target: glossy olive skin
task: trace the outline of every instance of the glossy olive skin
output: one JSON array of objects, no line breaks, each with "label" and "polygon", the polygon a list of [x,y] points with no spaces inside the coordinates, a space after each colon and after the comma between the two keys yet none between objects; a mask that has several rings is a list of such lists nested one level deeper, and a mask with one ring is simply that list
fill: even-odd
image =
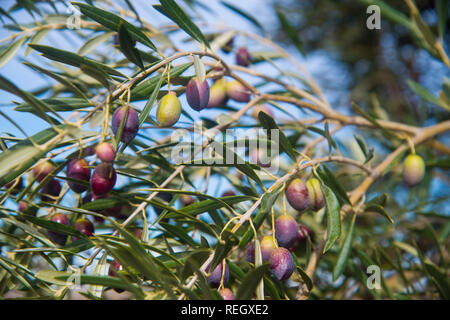
[{"label": "glossy olive skin", "polygon": [[[223,265],[225,265],[225,267],[223,279],[223,287],[224,285],[225,287],[228,282],[229,276],[229,270],[228,266],[225,262],[221,262],[211,273],[207,279],[210,286],[217,288],[219,287],[221,282],[223,269]],[[209,268],[208,266],[207,272],[209,272]]]},{"label": "glossy olive skin", "polygon": [[298,225],[296,221],[292,216],[288,215],[282,215],[275,220],[275,235],[278,245],[282,247],[289,248],[296,242],[298,233]]},{"label": "glossy olive skin", "polygon": [[193,110],[199,111],[207,107],[209,100],[210,94],[208,82],[205,79],[202,83],[198,78],[192,78],[188,83],[186,89],[186,96],[188,103]]},{"label": "glossy olive skin", "polygon": [[47,183],[43,186],[40,197],[42,201],[49,202],[55,201],[53,200],[55,199],[51,197],[58,197],[61,191],[61,185],[59,181],[55,179],[52,179]]},{"label": "glossy olive skin", "polygon": [[227,82],[226,86],[227,90],[227,96],[231,99],[240,102],[249,102],[250,100],[250,93],[248,89],[239,82],[237,81],[229,81],[231,82]]},{"label": "glossy olive skin", "polygon": [[[267,236],[262,237],[260,241],[262,260],[264,262],[269,260],[271,254],[277,247],[276,243],[274,241],[272,236],[267,235]],[[255,243],[253,240],[252,242],[249,246],[246,253],[246,260],[249,262],[254,263],[255,261]]]},{"label": "glossy olive skin", "polygon": [[181,104],[175,92],[171,91],[160,99],[156,113],[157,121],[160,127],[169,127],[175,124],[179,120],[181,113]]},{"label": "glossy olive skin", "polygon": [[286,196],[289,203],[293,208],[300,212],[301,212],[308,208],[309,204],[309,193],[305,183],[302,179],[298,178],[294,178],[296,179],[291,180],[288,185],[286,189]]},{"label": "glossy olive skin", "polygon": [[224,300],[235,300],[235,297],[232,291],[228,288],[223,288],[219,290],[219,293],[223,299]]},{"label": "glossy olive skin", "polygon": [[[91,171],[87,162],[85,159],[74,159],[69,161],[66,173],[68,178],[70,178],[84,181],[89,182],[91,174]],[[88,186],[83,185],[72,181],[68,181],[68,184],[71,189],[72,190],[77,193],[81,193],[88,189]]]},{"label": "glossy olive skin", "polygon": [[48,162],[42,163],[41,163],[33,168],[33,176],[38,178],[35,179],[39,182],[41,182],[46,176],[52,172],[55,168],[53,164],[47,161]]},{"label": "glossy olive skin", "polygon": [[409,154],[405,159],[403,165],[403,170],[402,174],[404,183],[409,187],[413,187],[419,184],[423,180],[425,173],[425,163],[423,159],[418,155],[414,154]]},{"label": "glossy olive skin", "polygon": [[98,145],[95,150],[97,156],[101,161],[106,162],[113,162],[116,156],[115,151],[113,147],[110,143],[106,142],[103,142]]},{"label": "glossy olive skin", "polygon": [[111,164],[105,163],[100,163],[95,169],[90,179],[91,189],[94,195],[102,195],[107,193],[112,190],[116,182],[117,176],[115,170]]},{"label": "glossy olive skin", "polygon": [[130,107],[128,108],[124,106],[117,109],[114,113],[112,117],[111,127],[114,134],[117,137],[121,124],[123,117],[126,116],[126,118],[124,121],[123,127],[120,139],[123,143],[127,144],[133,140],[137,133],[139,128],[139,118],[138,114],[135,110]]},{"label": "glossy olive skin", "polygon": [[248,48],[242,47],[240,47],[236,52],[236,64],[242,66],[246,67],[250,65],[252,59],[250,54],[247,49]]},{"label": "glossy olive skin", "polygon": [[[59,245],[65,245],[66,242],[68,237],[67,235],[52,231],[48,231],[48,234],[51,241]],[[67,216],[61,213],[55,213],[51,218],[50,220],[54,222],[63,224],[69,226],[70,222]]]},{"label": "glossy olive skin", "polygon": [[[91,236],[94,234],[94,226],[92,223],[92,222],[85,218],[79,218],[81,219],[77,219],[74,224],[74,228],[79,231],[86,236],[90,237]],[[72,241],[76,241],[80,239],[76,237],[72,237]]]},{"label": "glossy olive skin", "polygon": [[222,78],[218,80],[210,87],[209,98],[209,100],[207,106],[207,108],[214,108],[226,106],[225,105],[228,99],[227,92],[227,84],[226,79]]},{"label": "glossy olive skin", "polygon": [[283,247],[279,247],[279,248],[273,251],[270,257],[270,267],[273,274],[279,281],[283,281],[287,279],[291,276],[293,272],[295,267],[293,258],[291,253],[287,249]]},{"label": "glossy olive skin", "polygon": [[309,204],[310,208],[316,211],[317,211],[324,207],[325,203],[325,199],[322,191],[321,188],[319,180],[316,178],[311,178],[307,180],[306,185],[308,190],[309,200]]}]

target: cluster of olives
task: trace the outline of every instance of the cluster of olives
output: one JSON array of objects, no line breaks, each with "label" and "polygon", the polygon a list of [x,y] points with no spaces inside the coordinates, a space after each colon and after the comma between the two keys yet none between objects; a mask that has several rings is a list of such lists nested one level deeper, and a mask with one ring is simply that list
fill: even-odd
[{"label": "cluster of olives", "polygon": [[[92,236],[94,233],[94,227],[93,223],[89,220],[85,218],[79,218],[74,222],[73,227],[80,232],[86,236]],[[67,241],[68,236],[67,235],[52,231],[47,232],[51,241],[59,245],[65,245]],[[68,216],[64,214],[60,213],[56,213],[52,215],[50,220],[54,222],[69,226],[70,222]],[[75,241],[80,240],[76,237],[72,236],[72,240]]]}]

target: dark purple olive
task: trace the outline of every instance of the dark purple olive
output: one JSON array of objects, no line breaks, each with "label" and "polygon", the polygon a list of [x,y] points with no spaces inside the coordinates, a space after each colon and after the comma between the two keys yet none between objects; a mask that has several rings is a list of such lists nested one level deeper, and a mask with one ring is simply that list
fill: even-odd
[{"label": "dark purple olive", "polygon": [[[52,231],[48,231],[49,237],[51,241],[55,243],[60,245],[64,245],[66,243],[67,239],[67,235]],[[68,217],[64,214],[60,213],[55,213],[51,218],[50,220],[54,222],[69,226],[70,224]]]},{"label": "dark purple olive", "polygon": [[194,110],[199,111],[207,107],[209,99],[209,86],[206,80],[202,82],[197,78],[192,78],[188,83],[186,89],[186,96],[188,103]]},{"label": "dark purple olive", "polygon": [[133,109],[130,106],[127,113],[127,107],[119,107],[114,113],[112,119],[112,129],[113,133],[117,136],[120,128],[123,117],[126,116],[124,122],[120,140],[121,141],[126,144],[133,140],[137,133],[139,128],[139,120],[138,113]]},{"label": "dark purple olive", "polygon": [[33,176],[38,178],[35,179],[39,182],[41,182],[47,175],[51,173],[54,169],[55,168],[53,164],[47,161],[43,163],[41,163],[33,168]]},{"label": "dark purple olive", "polygon": [[235,297],[233,293],[230,289],[226,288],[223,288],[219,290],[219,293],[223,299],[224,300],[235,300]]},{"label": "dark purple olive", "polygon": [[233,50],[234,42],[234,37],[232,38],[221,48],[224,53],[229,53]]},{"label": "dark purple olive", "polygon": [[248,51],[245,47],[241,47],[237,50],[236,55],[236,64],[246,67],[251,63],[251,57]]},{"label": "dark purple olive", "polygon": [[231,82],[227,82],[226,86],[227,90],[227,95],[229,98],[239,102],[249,102],[250,100],[250,93],[248,89],[239,82],[237,81],[229,81]]},{"label": "dark purple olive", "polygon": [[[208,278],[208,283],[213,287],[218,288],[220,285],[222,277],[222,273],[223,275],[223,287],[224,285],[225,287],[228,282],[229,276],[229,271],[228,266],[225,262],[221,262],[213,271]],[[223,265],[225,265],[225,270],[223,270]],[[206,271],[209,272],[209,266]]]},{"label": "dark purple olive", "polygon": [[[91,173],[89,166],[85,159],[72,159],[68,164],[66,173],[68,178],[80,180],[87,182],[89,182]],[[77,183],[72,181],[68,181],[68,185],[73,191],[77,193],[81,193],[88,189],[88,186]]]},{"label": "dark purple olive", "polygon": [[115,151],[113,147],[110,143],[106,142],[104,142],[99,144],[96,148],[96,154],[99,159],[104,162],[113,162],[116,156]]},{"label": "dark purple olive", "polygon": [[282,215],[275,220],[275,235],[278,245],[285,248],[289,248],[296,242],[298,233],[298,225],[296,221],[292,216],[288,215]]},{"label": "dark purple olive", "polygon": [[6,184],[4,188],[9,189],[13,188],[10,193],[14,195],[18,194],[23,188],[23,181],[22,177],[19,177],[19,178],[12,181]]},{"label": "dark purple olive", "polygon": [[273,251],[270,257],[270,267],[272,272],[276,278],[280,281],[284,281],[290,277],[294,270],[294,261],[291,253],[285,247],[280,247]]},{"label": "dark purple olive", "polygon": [[93,194],[98,195],[102,195],[107,193],[112,190],[116,182],[117,176],[115,170],[111,164],[105,163],[100,163],[95,169],[91,177],[90,181],[91,187]]},{"label": "dark purple olive", "polygon": [[38,210],[38,207],[28,203],[24,201],[20,201],[18,206],[18,210],[19,212],[35,216]]},{"label": "dark purple olive", "polygon": [[[74,228],[79,231],[83,234],[88,237],[92,236],[94,233],[94,226],[92,223],[92,222],[85,218],[79,218],[81,219],[77,219],[74,224]],[[80,239],[76,237],[73,237],[73,241],[76,241]]]},{"label": "dark purple olive", "polygon": [[302,179],[298,178],[294,178],[296,179],[291,180],[286,189],[286,196],[289,203],[293,208],[300,212],[304,211],[309,205],[309,194],[308,189]]},{"label": "dark purple olive", "polygon": [[40,197],[42,201],[46,202],[50,202],[56,200],[53,198],[59,196],[59,195],[61,191],[61,185],[58,180],[54,179],[52,179],[47,183],[43,186]]}]

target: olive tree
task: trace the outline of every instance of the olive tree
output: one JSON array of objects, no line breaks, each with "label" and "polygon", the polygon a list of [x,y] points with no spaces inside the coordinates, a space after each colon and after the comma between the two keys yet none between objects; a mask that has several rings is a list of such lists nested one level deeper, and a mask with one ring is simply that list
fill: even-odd
[{"label": "olive tree", "polygon": [[[72,1],[22,1],[0,11],[1,24],[11,35],[1,40],[0,67],[19,58],[27,68],[49,79],[48,86],[27,91],[1,74],[0,88],[15,97],[4,104],[14,105],[14,113],[0,111],[4,123],[10,123],[21,135],[4,132],[0,138],[0,296],[57,299],[70,298],[75,291],[88,299],[106,298],[112,291],[133,299],[357,299],[450,298],[448,264],[448,171],[448,148],[450,85],[448,78],[442,79],[438,97],[417,82],[410,81],[413,90],[436,116],[425,126],[416,126],[413,112],[400,122],[389,119],[389,106],[356,102],[345,106],[333,105],[303,62],[305,53],[296,30],[280,10],[274,14],[293,46],[287,49],[268,37],[263,25],[249,13],[224,1],[211,6],[199,1],[160,0],[146,17],[136,1]],[[381,1],[363,1],[365,5],[378,5],[383,16],[408,31],[415,44],[448,70],[450,64],[443,42],[449,2],[436,0],[436,25],[425,24],[413,0],[406,1],[409,12],[402,12]],[[204,16],[218,14],[225,9],[254,26],[255,32],[230,25],[219,25]],[[26,113],[45,121],[47,128],[30,136],[19,115]],[[51,34],[82,42],[80,47],[65,48],[48,39]],[[24,24],[15,16],[25,10],[34,19]]]}]

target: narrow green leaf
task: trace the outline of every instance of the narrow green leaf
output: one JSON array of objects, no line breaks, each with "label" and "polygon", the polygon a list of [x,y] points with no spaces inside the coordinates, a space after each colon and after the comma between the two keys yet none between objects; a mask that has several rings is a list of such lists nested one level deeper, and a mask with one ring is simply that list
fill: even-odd
[{"label": "narrow green leaf", "polygon": [[133,40],[122,21],[119,24],[119,43],[121,51],[122,51],[127,58],[129,60],[138,66],[142,69],[144,69],[144,66],[139,52],[135,47],[135,43],[134,45]]},{"label": "narrow green leaf", "polygon": [[0,53],[0,69],[12,59],[23,44],[27,39],[27,37],[22,37],[10,44],[5,50]]},{"label": "narrow green leaf", "polygon": [[442,103],[430,92],[424,87],[418,83],[412,80],[407,80],[408,84],[413,91],[417,94],[424,100],[435,105],[440,106],[447,110],[450,110],[450,106],[446,105]]},{"label": "narrow green leaf", "polygon": [[253,296],[257,287],[262,280],[264,276],[269,269],[270,266],[268,264],[264,264],[250,271],[241,283],[237,291],[236,296],[236,300],[250,300]]},{"label": "narrow green leaf", "polygon": [[264,31],[264,30],[263,26],[259,23],[257,19],[252,16],[248,13],[240,9],[235,6],[230,4],[223,1],[221,1],[221,4],[238,14],[250,22],[262,31]]},{"label": "narrow green leaf", "polygon": [[375,212],[379,213],[385,217],[393,224],[394,224],[394,222],[393,220],[384,208],[383,206],[376,204],[371,204],[364,209],[364,211],[371,212]]},{"label": "narrow green leaf", "polygon": [[138,28],[133,25],[122,18],[112,13],[98,8],[93,6],[78,2],[72,2],[73,6],[78,6],[83,14],[87,16],[101,24],[107,28],[114,31],[119,32],[120,23],[122,23],[130,34],[133,39],[142,43],[155,51],[158,51],[156,47],[144,33]]},{"label": "narrow green leaf", "polygon": [[341,248],[336,262],[334,266],[333,273],[333,281],[335,281],[341,276],[344,271],[346,267],[348,258],[349,258],[352,246],[353,237],[354,231],[354,227],[356,216],[356,214],[353,214],[352,220],[351,220]]},{"label": "narrow green leaf", "polygon": [[209,43],[198,27],[194,24],[190,18],[178,4],[173,0],[160,0],[161,5],[153,5],[153,7],[166,16],[174,22],[183,30],[193,38],[199,42],[205,44],[209,49]]},{"label": "narrow green leaf", "polygon": [[290,23],[284,14],[278,9],[277,8],[276,13],[277,15],[282,28],[286,34],[294,44],[300,53],[305,57],[306,53],[300,40],[298,36],[298,32],[296,30]]},{"label": "narrow green leaf", "polygon": [[160,78],[153,91],[150,97],[146,103],[142,111],[139,116],[139,126],[140,128],[145,121],[147,117],[155,103],[157,97],[159,93],[161,86],[163,82],[165,73],[163,73],[160,77]]},{"label": "narrow green leaf", "polygon": [[327,239],[324,248],[323,253],[327,252],[333,245],[340,236],[341,232],[340,207],[339,202],[336,196],[332,190],[324,183],[320,177],[318,177],[321,184],[321,188],[323,193],[325,197],[326,208],[327,220]]}]

